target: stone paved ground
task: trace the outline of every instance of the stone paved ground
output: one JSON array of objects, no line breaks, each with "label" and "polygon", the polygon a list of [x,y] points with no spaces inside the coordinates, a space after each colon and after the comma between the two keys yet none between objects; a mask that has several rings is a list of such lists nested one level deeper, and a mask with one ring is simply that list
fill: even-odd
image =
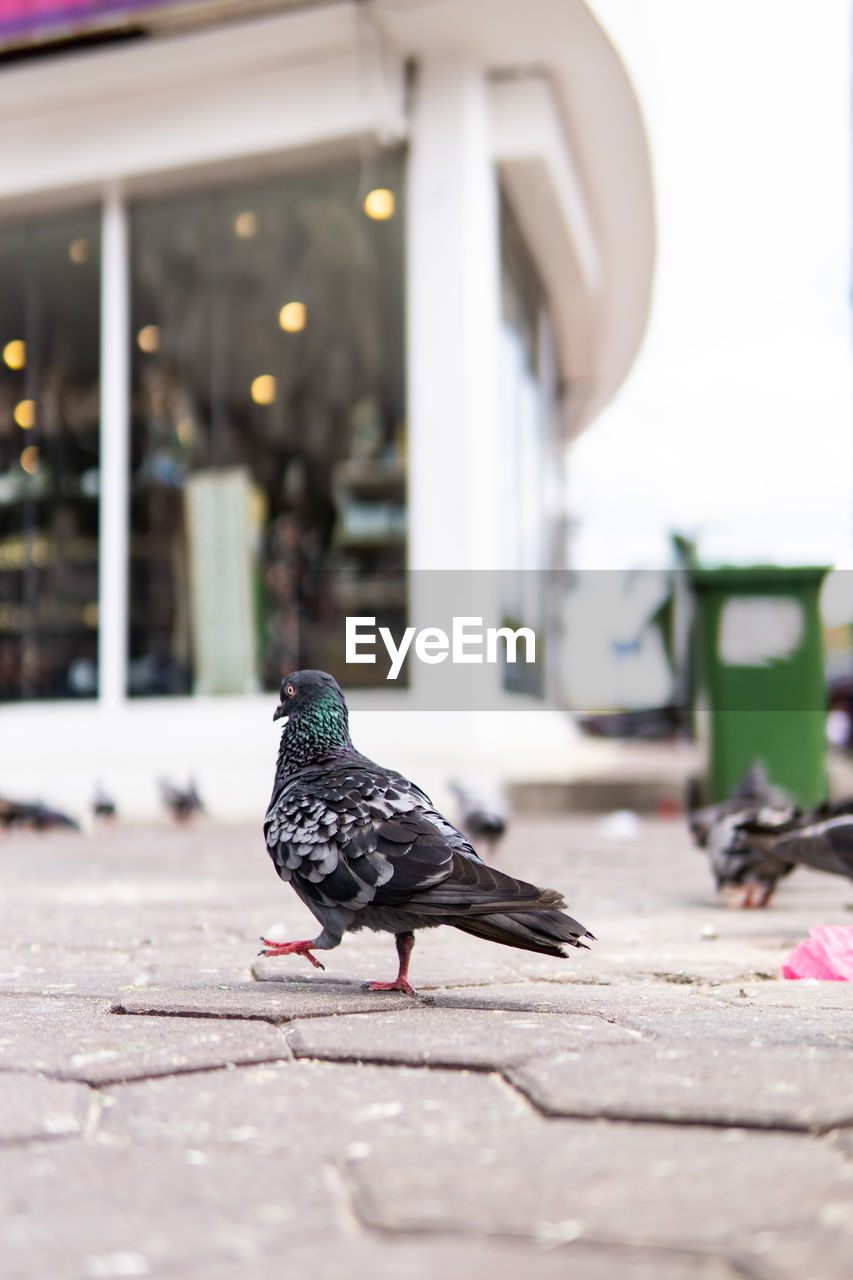
[{"label": "stone paved ground", "polygon": [[599,937],[593,949],[563,962],[495,947],[446,929],[420,936],[412,964],[418,998],[365,992],[363,980],[393,976],[396,956],[389,937],[349,937],[318,974],[297,958],[257,961],[258,935],[277,926],[303,937],[311,919],[271,870],[257,829],[215,826],[104,830],[88,835],[13,835],[0,839],[0,1272],[1,1280],[143,1276],[243,1280],[267,1275],[398,1279],[546,1280],[577,1274],[587,1280],[846,1280],[853,1272],[853,993],[849,985],[782,982],[782,956],[816,923],[852,923],[853,885],[802,870],[792,875],[768,912],[732,912],[715,905],[704,859],[692,850],[680,822],[645,821],[636,841],[609,843],[594,818],[517,821],[499,856],[501,866],[565,890],[575,912]]}]

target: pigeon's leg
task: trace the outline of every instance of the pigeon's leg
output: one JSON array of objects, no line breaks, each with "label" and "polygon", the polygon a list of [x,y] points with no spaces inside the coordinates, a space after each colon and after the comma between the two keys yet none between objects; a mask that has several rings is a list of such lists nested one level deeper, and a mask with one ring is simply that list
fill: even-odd
[{"label": "pigeon's leg", "polygon": [[396,947],[399,959],[399,968],[397,978],[392,982],[369,982],[366,989],[374,991],[389,991],[398,990],[410,995],[416,994],[407,979],[409,962],[415,939],[413,932],[408,931],[395,934]]},{"label": "pigeon's leg", "polygon": [[754,905],[759,908],[764,908],[768,906],[774,893],[776,886],[774,882],[770,881],[765,883],[762,887],[758,899]]},{"label": "pigeon's leg", "polygon": [[260,937],[265,949],[258,954],[265,957],[272,957],[295,954],[304,956],[315,967],[321,969],[326,968],[311,952],[317,949],[332,949],[340,943],[340,938],[329,933],[324,929],[317,938],[310,940],[303,940],[288,942],[276,942]]},{"label": "pigeon's leg", "polygon": [[749,882],[745,887],[745,891],[742,899],[740,905],[742,909],[750,909],[756,906],[755,898],[757,886],[754,882]]}]

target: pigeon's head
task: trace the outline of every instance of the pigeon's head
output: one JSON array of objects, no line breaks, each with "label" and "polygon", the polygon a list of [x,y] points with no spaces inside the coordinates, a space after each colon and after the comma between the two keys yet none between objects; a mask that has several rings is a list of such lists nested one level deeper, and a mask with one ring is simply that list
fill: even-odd
[{"label": "pigeon's head", "polygon": [[342,710],[346,719],[346,705],[343,693],[336,680],[328,673],[318,670],[307,669],[291,673],[283,680],[280,687],[280,700],[273,717],[274,721],[284,717],[290,717],[303,712],[334,707]]},{"label": "pigeon's head", "polygon": [[343,693],[335,679],[326,672],[315,670],[301,670],[288,675],[281,685],[280,702],[274,714],[274,720],[288,718],[281,740],[279,767],[285,770],[299,768],[340,756],[353,749],[348,726],[348,711]]}]

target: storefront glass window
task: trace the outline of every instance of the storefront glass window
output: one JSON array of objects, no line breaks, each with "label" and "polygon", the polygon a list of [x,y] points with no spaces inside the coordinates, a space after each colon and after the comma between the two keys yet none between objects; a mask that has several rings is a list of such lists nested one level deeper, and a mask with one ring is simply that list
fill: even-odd
[{"label": "storefront glass window", "polygon": [[369,183],[356,165],[311,171],[270,181],[137,203],[131,211],[133,385],[132,391],[129,693],[235,693],[276,688],[283,674],[300,665],[341,670],[344,633],[341,616],[357,604],[395,628],[405,619],[405,593],[384,593],[385,616],[360,604],[390,579],[401,583],[405,560],[405,456],[402,161],[397,156],[372,163]]},{"label": "storefront glass window", "polygon": [[97,690],[99,452],[99,214],[93,211],[0,230],[0,700],[94,696]]}]

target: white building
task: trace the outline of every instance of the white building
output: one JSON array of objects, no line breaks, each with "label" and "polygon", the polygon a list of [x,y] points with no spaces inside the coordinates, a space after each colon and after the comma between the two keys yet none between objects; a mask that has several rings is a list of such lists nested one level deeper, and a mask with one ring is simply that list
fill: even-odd
[{"label": "white building", "polygon": [[[0,792],[48,797],[81,810],[100,777],[129,814],[156,806],[155,777],[194,775],[214,814],[257,814],[268,794],[276,736],[269,724],[279,677],[298,661],[334,667],[341,660],[339,612],[414,615],[426,577],[403,570],[543,570],[558,564],[564,532],[563,447],[614,395],[635,356],[646,323],[655,248],[651,180],[641,117],[618,55],[581,0],[442,0],[426,5],[308,2],[119,4],[96,40],[22,46],[29,33],[13,32],[14,57],[0,55],[0,420]],[[571,740],[567,722],[543,700],[495,690],[494,707],[526,705],[536,711],[450,714],[431,701],[424,671],[412,669],[408,689],[351,695],[359,746],[433,784],[455,769],[482,768],[504,775],[560,768]]]}]

